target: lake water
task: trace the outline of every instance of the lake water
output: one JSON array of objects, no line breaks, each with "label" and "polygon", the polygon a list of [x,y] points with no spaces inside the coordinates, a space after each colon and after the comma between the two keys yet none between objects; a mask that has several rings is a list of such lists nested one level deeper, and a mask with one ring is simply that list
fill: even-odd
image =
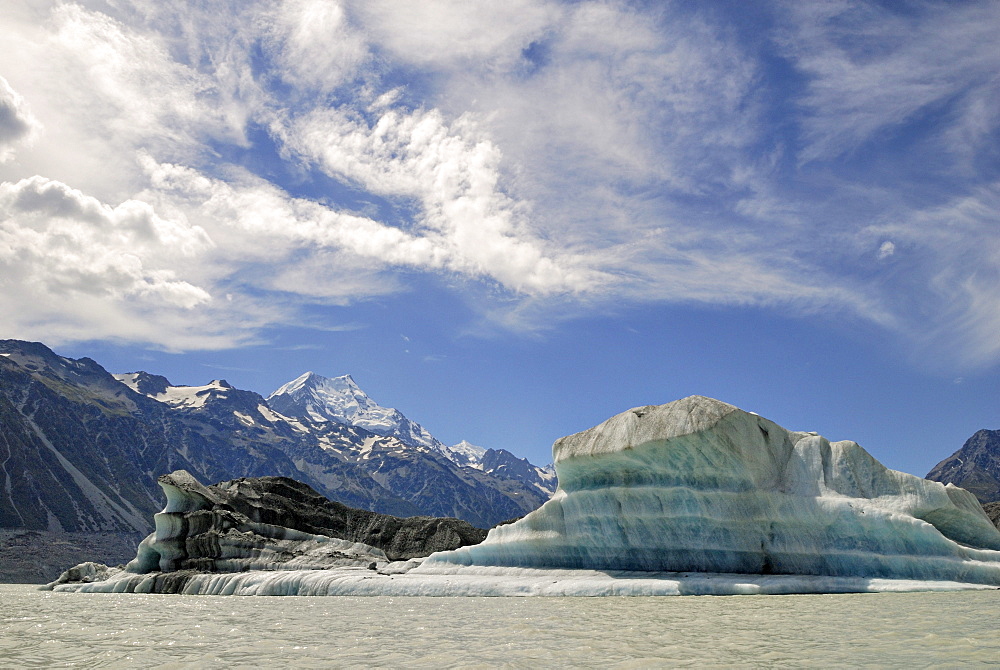
[{"label": "lake water", "polygon": [[249,597],[54,593],[23,585],[0,585],[0,667],[205,667],[354,667],[575,667],[750,666],[778,667],[881,666],[1000,666],[1000,636],[997,632],[1000,591],[828,595],[563,598]]}]

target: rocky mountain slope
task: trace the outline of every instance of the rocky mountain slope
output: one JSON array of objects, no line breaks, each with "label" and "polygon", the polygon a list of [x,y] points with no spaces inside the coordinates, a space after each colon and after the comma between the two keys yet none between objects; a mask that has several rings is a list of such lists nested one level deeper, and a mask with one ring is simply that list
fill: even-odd
[{"label": "rocky mountain slope", "polygon": [[937,464],[927,475],[927,479],[946,483],[950,482],[971,492],[983,503],[987,503],[1000,501],[1000,430],[984,430],[978,431],[966,441],[960,449],[946,459]]},{"label": "rocky mountain slope", "polygon": [[[324,496],[350,506],[399,516],[457,517],[483,528],[537,508],[549,495],[534,484],[459,465],[431,446],[408,444],[393,436],[379,435],[358,426],[286,416],[273,410],[259,394],[234,388],[221,379],[198,387],[173,386],[166,378],[140,371],[114,377],[92,359],[73,360],[59,356],[42,344],[8,340],[0,341],[0,527],[23,545],[90,543],[105,534],[110,553],[95,557],[114,563],[123,541],[127,545],[151,532],[150,519],[162,507],[156,477],[183,468],[202,481],[220,481],[242,477],[285,476],[304,482]],[[11,577],[0,565],[0,579]]]}]

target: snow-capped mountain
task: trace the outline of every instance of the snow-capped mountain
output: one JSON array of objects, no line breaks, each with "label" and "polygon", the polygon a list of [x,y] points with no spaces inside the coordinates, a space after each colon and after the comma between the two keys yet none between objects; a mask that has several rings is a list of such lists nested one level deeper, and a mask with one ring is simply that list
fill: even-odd
[{"label": "snow-capped mountain", "polygon": [[[399,516],[457,517],[482,528],[528,513],[548,499],[555,485],[542,486],[530,475],[538,469],[506,452],[465,446],[447,448],[417,424],[372,402],[349,378],[342,379],[339,396],[327,384],[326,403],[318,394],[300,417],[274,410],[262,396],[218,380],[199,386],[174,386],[167,378],[141,371],[112,375],[93,360],[62,358],[40,343],[0,339],[0,575],[50,579],[49,570],[73,561],[51,547],[102,546],[100,551],[89,550],[106,561],[119,562],[135,549],[132,540],[149,532],[149,520],[163,505],[156,477],[180,468],[207,482],[241,477],[282,476],[304,482],[325,496],[349,506]],[[16,566],[4,544],[10,532],[20,533],[15,540],[34,543]],[[361,425],[392,433],[383,436]],[[67,533],[80,535],[70,543]],[[343,421],[356,418],[360,425]]]},{"label": "snow-capped mountain", "polygon": [[142,372],[111,375],[116,379],[125,384],[137,392],[176,408],[196,408],[204,406],[211,396],[217,396],[226,397],[233,387],[224,380],[213,380],[209,384],[201,386],[172,386],[165,377]]},{"label": "snow-capped mountain", "polygon": [[454,461],[460,465],[482,469],[482,460],[487,451],[486,448],[472,444],[465,440],[463,440],[457,444],[449,447]]},{"label": "snow-capped mountain", "polygon": [[501,479],[516,480],[530,485],[546,495],[554,494],[557,484],[557,478],[553,464],[542,467],[531,464],[526,458],[519,458],[507,450],[487,448],[475,445],[464,440],[459,443],[449,447],[452,460],[461,466],[478,470]]},{"label": "snow-capped mountain", "polygon": [[379,435],[395,437],[404,443],[413,446],[425,446],[440,452],[451,459],[451,453],[448,447],[437,440],[421,425],[411,421],[396,409],[382,407],[361,390],[350,375],[328,378],[309,371],[299,377],[285,384],[268,396],[267,401],[272,409],[287,416],[303,418],[318,422],[330,421],[359,427]]},{"label": "snow-capped mountain", "polygon": [[530,486],[547,497],[554,492],[556,485],[554,471],[550,468],[541,468],[504,450],[489,449],[472,444],[464,440],[453,446],[445,445],[419,424],[409,419],[396,409],[383,407],[367,395],[356,383],[350,375],[328,378],[312,372],[307,372],[299,377],[285,384],[268,396],[267,401],[271,408],[287,416],[318,422],[333,422],[361,428],[381,436],[394,437],[407,445],[433,450],[464,469],[473,469],[503,480],[519,481]]}]

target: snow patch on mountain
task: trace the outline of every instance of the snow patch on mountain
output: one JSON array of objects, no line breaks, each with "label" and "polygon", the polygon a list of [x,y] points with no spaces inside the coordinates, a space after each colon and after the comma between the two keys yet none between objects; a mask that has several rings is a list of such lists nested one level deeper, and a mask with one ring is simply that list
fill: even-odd
[{"label": "snow patch on mountain", "polygon": [[[116,379],[139,393],[176,408],[202,408],[212,395],[223,395],[233,388],[224,380],[214,380],[207,385],[199,386],[172,386],[165,378],[141,372],[111,375]],[[151,389],[150,380],[163,380]]]}]

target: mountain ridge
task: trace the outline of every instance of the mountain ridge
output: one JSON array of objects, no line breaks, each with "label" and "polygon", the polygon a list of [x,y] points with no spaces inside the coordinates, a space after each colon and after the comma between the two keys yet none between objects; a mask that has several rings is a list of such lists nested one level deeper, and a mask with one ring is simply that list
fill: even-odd
[{"label": "mountain ridge", "polygon": [[0,528],[31,540],[38,533],[141,536],[149,532],[149,520],[161,505],[155,477],[182,468],[207,481],[221,481],[240,477],[283,476],[302,481],[328,497],[353,507],[402,517],[420,515],[460,518],[482,528],[531,511],[549,497],[534,484],[458,465],[430,446],[416,446],[348,424],[288,417],[270,408],[262,396],[218,380],[202,386],[173,386],[166,377],[142,371],[113,375],[90,358],[72,359],[60,356],[42,343],[0,340],[0,415],[4,428],[0,437]]},{"label": "mountain ridge", "polygon": [[925,476],[928,479],[945,483],[949,482],[971,491],[983,504],[1000,501],[1000,430],[981,429],[972,435],[959,450],[940,462]]}]

